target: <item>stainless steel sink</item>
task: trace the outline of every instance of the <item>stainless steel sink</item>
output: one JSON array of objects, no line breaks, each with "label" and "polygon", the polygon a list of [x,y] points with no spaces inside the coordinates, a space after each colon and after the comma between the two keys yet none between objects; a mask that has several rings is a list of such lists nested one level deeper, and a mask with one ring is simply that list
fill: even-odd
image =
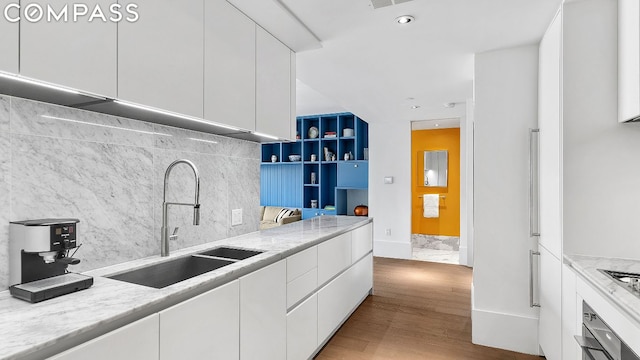
[{"label": "stainless steel sink", "polygon": [[237,260],[243,260],[262,253],[262,251],[249,250],[236,248],[224,247],[217,248],[198,253],[200,255]]},{"label": "stainless steel sink", "polygon": [[192,255],[175,259],[114,275],[108,277],[113,279],[160,289],[165,287],[225,266],[234,263],[234,261],[214,258],[201,257]]},{"label": "stainless steel sink", "polygon": [[597,270],[609,277],[616,283],[622,287],[636,296],[640,297],[640,273],[633,273],[601,269]]}]

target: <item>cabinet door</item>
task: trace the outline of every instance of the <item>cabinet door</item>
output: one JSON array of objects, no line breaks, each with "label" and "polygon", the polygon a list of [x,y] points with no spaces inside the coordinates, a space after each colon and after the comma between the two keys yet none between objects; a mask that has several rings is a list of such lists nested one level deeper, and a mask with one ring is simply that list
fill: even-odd
[{"label": "cabinet door", "polygon": [[256,44],[256,131],[285,139],[290,139],[291,133],[291,89],[291,51],[285,45],[261,28],[257,26]]},{"label": "cabinet door", "polygon": [[366,225],[356,229],[352,231],[352,263],[354,263],[368,253],[372,251],[372,224],[370,223]]},{"label": "cabinet door", "polygon": [[[2,56],[0,56],[0,71],[4,71],[17,74],[18,72],[19,46],[19,22],[12,23],[3,18],[0,22],[0,47],[2,50]],[[6,0],[0,0],[0,6],[4,15],[4,10],[10,3],[17,3],[16,1]],[[7,12],[11,18],[16,18],[19,14],[18,10],[15,9],[12,11]]]},{"label": "cabinet door", "polygon": [[367,292],[372,288],[372,255],[368,255],[332,281],[324,287],[318,291],[318,344],[323,344],[343,322],[354,308],[357,306],[359,301],[366,296]]},{"label": "cabinet door", "polygon": [[252,359],[269,360],[278,360],[286,358],[286,262],[283,260],[240,278],[240,358],[244,360]]},{"label": "cabinet door", "polygon": [[255,23],[225,0],[207,0],[205,4],[205,22],[204,105],[204,118],[249,130],[255,130],[255,119],[256,27]]},{"label": "cabinet door", "polygon": [[136,23],[121,22],[118,27],[118,98],[129,101],[192,116],[203,117],[203,105],[204,33],[203,22],[204,4],[203,0],[186,0],[182,1],[160,0],[139,0],[140,18]]},{"label": "cabinet door", "polygon": [[539,127],[540,131],[539,138],[539,158],[540,168],[539,172],[540,222],[540,243],[558,258],[562,256],[561,245],[561,172],[561,119],[560,98],[561,20],[561,16],[557,16],[541,42],[539,56]]},{"label": "cabinet door", "polygon": [[349,232],[335,237],[318,245],[318,285],[322,286],[324,284],[339,273],[351,265],[351,232]]},{"label": "cabinet door", "polygon": [[287,316],[287,359],[293,360],[302,359],[308,359],[316,349],[318,345],[317,340],[317,324],[318,320],[317,305],[317,295],[313,295],[293,310]]},{"label": "cabinet door", "polygon": [[618,31],[618,113],[619,121],[626,121],[631,119],[640,115],[640,3],[636,0],[619,0],[618,3]]},{"label": "cabinet door", "polygon": [[[94,0],[82,2],[87,5],[88,15],[78,17],[78,21],[73,21],[73,6],[64,0],[51,0],[46,3],[58,12],[67,5],[68,13],[68,20],[47,22],[46,5],[44,18],[37,22],[21,21],[20,34],[20,73],[25,76],[109,97],[116,97],[117,63],[117,24],[107,19],[113,16],[108,10],[113,1],[103,0]],[[97,6],[103,10],[106,22],[98,18],[90,22],[87,20]],[[125,19],[129,16],[122,8],[122,14]]]},{"label": "cabinet door", "polygon": [[540,312],[538,333],[540,346],[547,360],[562,360],[561,306],[562,302],[561,269],[561,262],[546,249],[540,245],[539,249],[540,255],[540,272],[539,276],[540,286]]},{"label": "cabinet door", "polygon": [[144,360],[157,360],[159,355],[159,314],[154,314],[145,318],[111,332],[50,358],[52,360],[84,360],[88,359],[95,360],[129,359]]},{"label": "cabinet door", "polygon": [[239,359],[239,281],[234,281],[160,312],[160,360],[201,359]]},{"label": "cabinet door", "polygon": [[368,161],[345,161],[338,163],[337,182],[337,187],[368,188]]}]

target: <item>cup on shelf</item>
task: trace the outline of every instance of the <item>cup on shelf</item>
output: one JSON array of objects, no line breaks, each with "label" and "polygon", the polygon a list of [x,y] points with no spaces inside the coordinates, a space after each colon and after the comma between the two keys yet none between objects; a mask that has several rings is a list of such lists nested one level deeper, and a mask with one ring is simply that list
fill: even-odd
[{"label": "cup on shelf", "polygon": [[315,172],[311,172],[310,175],[310,183],[312,184],[316,184],[316,174]]},{"label": "cup on shelf", "polygon": [[274,153],[271,157],[271,162],[273,163],[277,162],[277,157]]},{"label": "cup on shelf", "polygon": [[311,206],[311,208],[318,208],[318,204],[317,200],[311,200],[310,204]]},{"label": "cup on shelf", "polygon": [[316,154],[311,154],[310,157],[310,161],[314,162],[318,159],[317,158]]},{"label": "cup on shelf", "polygon": [[350,128],[344,128],[343,131],[343,137],[350,137],[354,136],[354,129]]}]

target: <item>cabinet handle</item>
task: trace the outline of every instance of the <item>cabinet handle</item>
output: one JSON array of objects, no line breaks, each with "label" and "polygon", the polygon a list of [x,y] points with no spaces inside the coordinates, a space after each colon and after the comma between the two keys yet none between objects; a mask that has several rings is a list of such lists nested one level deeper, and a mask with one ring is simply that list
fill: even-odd
[{"label": "cabinet handle", "polygon": [[533,265],[533,256],[539,256],[541,252],[530,250],[529,253],[529,268],[530,272],[529,283],[530,298],[529,296],[530,303],[530,307],[540,307],[540,304],[536,303],[534,303],[534,286]]},{"label": "cabinet handle", "polygon": [[354,168],[357,168],[359,166],[356,164],[355,163]]},{"label": "cabinet handle", "polygon": [[529,229],[530,237],[540,236],[539,225],[539,203],[538,174],[539,170],[537,145],[536,139],[536,135],[539,134],[539,129],[529,129],[529,221]]}]

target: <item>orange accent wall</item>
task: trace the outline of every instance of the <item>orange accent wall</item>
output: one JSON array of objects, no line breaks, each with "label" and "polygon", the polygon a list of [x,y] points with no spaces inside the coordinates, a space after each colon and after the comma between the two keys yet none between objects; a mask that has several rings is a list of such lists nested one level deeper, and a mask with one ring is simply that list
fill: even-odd
[{"label": "orange accent wall", "polygon": [[[412,130],[412,234],[420,234],[454,236],[460,236],[460,128],[452,128],[448,129],[426,130]],[[421,181],[424,171],[423,157],[421,153],[425,150],[448,150],[448,187],[425,187]],[[445,200],[440,198],[439,218],[423,218],[422,194],[440,194],[446,196]]]}]

